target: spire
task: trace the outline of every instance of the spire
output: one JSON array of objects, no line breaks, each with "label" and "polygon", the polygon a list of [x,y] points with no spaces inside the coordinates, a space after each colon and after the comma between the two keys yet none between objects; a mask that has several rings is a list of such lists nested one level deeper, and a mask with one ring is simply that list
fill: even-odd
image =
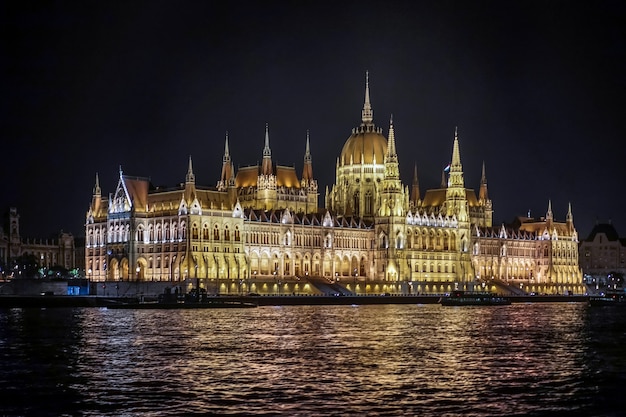
[{"label": "spire", "polygon": [[192,159],[190,155],[189,157],[188,166],[188,170],[186,176],[186,183],[194,183],[195,181],[195,176],[193,172],[192,161]]},{"label": "spire", "polygon": [[485,162],[483,161],[482,167],[482,171],[480,183],[479,196],[479,200],[484,201],[488,200],[488,195],[487,184],[485,166]]},{"label": "spire", "polygon": [[99,176],[97,172],[96,171],[95,178],[95,184],[93,190],[93,195],[96,196],[101,196],[101,190],[99,182]]},{"label": "spire", "polygon": [[312,160],[310,152],[310,141],[309,130],[307,129],[306,137],[305,154],[304,159],[305,163],[310,163]]},{"label": "spire", "polygon": [[451,170],[456,166],[461,166],[460,157],[459,147],[458,142],[458,127],[455,127],[453,150],[451,166]]},{"label": "spire", "polygon": [[269,145],[269,130],[268,125],[266,122],[265,135],[265,142],[263,152],[263,157],[271,157],[271,151]]},{"label": "spire", "polygon": [[362,112],[362,125],[371,125],[373,120],[373,111],[371,107],[370,101],[369,86],[369,73],[370,72],[366,71],[366,78],[365,99],[364,106]]},{"label": "spire", "polygon": [[[393,125],[393,118],[391,115],[390,121],[389,134],[389,138],[387,142],[387,148],[386,153],[384,157],[385,171],[385,179],[395,180],[399,180],[399,167],[395,144],[395,135]],[[399,184],[395,184],[394,189],[400,186]]]},{"label": "spire", "polygon": [[440,188],[444,189],[447,188],[446,179],[445,171],[446,170],[442,171],[442,174]]},{"label": "spire", "polygon": [[386,157],[387,159],[392,158],[396,160],[397,160],[396,148],[395,143],[395,135],[393,125],[393,115],[391,115],[390,120],[389,135],[389,139],[387,145],[387,153]]},{"label": "spire", "polygon": [[411,195],[410,199],[413,206],[416,206],[418,202],[420,199],[420,194],[418,177],[417,164],[415,164],[414,169],[414,173],[413,177]]},{"label": "spire", "polygon": [[99,182],[99,176],[97,172],[96,171],[95,178],[95,184],[93,189],[92,204],[91,209],[90,207],[90,212],[98,212],[100,208],[102,195],[101,194],[101,190]]},{"label": "spire", "polygon": [[229,151],[228,132],[226,132],[224,153],[223,158],[223,162],[221,175],[220,180],[218,183],[218,190],[222,191],[225,190],[233,176],[233,166]]},{"label": "spire", "polygon": [[566,222],[569,223],[573,223],[573,217],[571,205],[571,202],[569,202],[568,205],[568,211],[566,217]]},{"label": "spire", "polygon": [[552,220],[553,218],[553,216],[551,204],[551,200],[549,200],[548,207],[546,215],[546,219]]},{"label": "spire", "polygon": [[461,194],[460,190],[465,188],[463,174],[463,170],[461,162],[460,155],[458,135],[458,129],[459,128],[455,127],[455,132],[454,137],[452,157],[450,166],[448,183],[450,188],[455,188],[459,190],[459,195],[464,194],[464,190]]},{"label": "spire", "polygon": [[310,151],[309,130],[307,130],[306,142],[304,160],[304,165],[302,177],[302,180],[307,182],[313,179],[312,168],[312,159]]},{"label": "spire", "polygon": [[268,125],[266,122],[265,137],[265,143],[263,151],[263,155],[262,170],[261,175],[272,175],[272,169],[271,152],[269,144],[269,130]]},{"label": "spire", "polygon": [[226,131],[225,142],[225,148],[224,152],[223,161],[224,163],[228,161],[230,161],[229,147],[228,138],[228,131]]}]

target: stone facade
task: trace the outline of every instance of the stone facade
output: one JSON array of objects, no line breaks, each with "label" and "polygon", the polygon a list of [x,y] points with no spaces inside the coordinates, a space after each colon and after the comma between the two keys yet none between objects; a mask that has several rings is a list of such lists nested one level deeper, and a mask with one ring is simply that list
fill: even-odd
[{"label": "stone facade", "polygon": [[518,293],[584,293],[582,274],[578,264],[578,239],[570,207],[564,222],[554,221],[550,202],[545,218],[518,218],[509,225],[494,226],[492,222],[493,204],[489,198],[484,163],[478,194],[465,186],[458,131],[454,132],[450,165],[442,174],[441,188],[420,192],[416,169],[411,187],[401,182],[393,120],[389,123],[388,137],[374,124],[367,80],[361,123],[347,140],[337,161],[335,182],[325,195],[325,208],[318,208],[318,193],[307,134],[302,175],[298,177],[293,167],[277,165],[272,162],[268,127],[266,127],[262,164],[241,168],[236,173],[231,160],[228,137],[225,142],[221,176],[216,187],[197,186],[190,157],[184,184],[170,189],[154,187],[147,178],[127,176],[120,168],[118,185],[110,197],[103,197],[97,175],[91,204],[86,216],[85,265],[88,277],[96,281],[119,280],[190,282],[216,292],[311,293],[322,284],[340,286],[349,292],[360,294],[381,292],[408,293],[442,293],[457,289],[485,289]]}]

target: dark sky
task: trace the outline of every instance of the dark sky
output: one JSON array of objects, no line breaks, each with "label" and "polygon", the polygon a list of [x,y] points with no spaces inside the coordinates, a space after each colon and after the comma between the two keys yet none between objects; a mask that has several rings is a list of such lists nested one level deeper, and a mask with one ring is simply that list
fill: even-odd
[{"label": "dark sky", "polygon": [[262,159],[265,124],[269,124],[273,162],[295,166],[301,174],[307,129],[310,133],[314,173],[321,190],[320,206],[324,206],[324,189],[335,181],[335,162],[353,127],[359,126],[364,97],[365,71],[369,71],[374,121],[387,132],[392,113],[402,178],[409,185],[416,163],[422,190],[439,187],[443,167],[450,161],[455,125],[458,129],[466,186],[477,190],[484,160],[496,225],[531,211],[532,216],[544,216],[550,199],[556,220],[564,221],[570,201],[579,235],[586,237],[596,221],[612,220],[621,235],[626,233],[626,198],[624,158],[626,16],[621,2],[523,1],[246,2],[154,1],[3,2],[0,8],[2,47],[0,208],[18,207],[23,236],[46,237],[63,229],[81,237],[97,171],[104,196],[115,191],[120,165],[126,174],[149,177],[156,186],[183,183],[191,154],[198,184],[214,186],[219,178],[226,130],[235,167],[254,164]]}]

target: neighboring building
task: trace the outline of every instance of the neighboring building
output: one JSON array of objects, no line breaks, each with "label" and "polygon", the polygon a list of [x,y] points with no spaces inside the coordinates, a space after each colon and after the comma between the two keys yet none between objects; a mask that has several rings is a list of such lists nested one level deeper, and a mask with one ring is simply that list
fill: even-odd
[{"label": "neighboring building", "polygon": [[191,156],[184,184],[173,188],[154,187],[147,178],[128,176],[120,170],[117,188],[109,197],[103,197],[96,173],[92,202],[86,216],[86,266],[88,277],[98,281],[114,280],[185,281],[187,286],[198,285],[221,292],[312,293],[311,283],[340,284],[350,292],[441,293],[457,289],[506,289],[512,292],[583,293],[582,273],[578,265],[578,239],[570,207],[565,222],[555,222],[550,202],[544,219],[519,218],[510,225],[493,226],[492,222],[493,206],[488,194],[484,163],[478,195],[465,185],[458,134],[455,130],[450,166],[443,174],[441,187],[421,194],[416,169],[411,187],[401,182],[393,120],[389,124],[388,139],[374,123],[367,80],[362,120],[346,141],[336,164],[336,180],[325,196],[325,209],[319,209],[317,182],[314,178],[308,133],[306,140],[302,176],[298,178],[295,168],[274,164],[271,157],[269,130],[266,125],[262,164],[241,168],[235,173],[226,136],[221,175],[216,187],[202,187],[196,184]]},{"label": "neighboring building", "polygon": [[626,238],[620,238],[617,231],[611,222],[606,223],[596,223],[588,237],[580,242],[579,254],[580,260],[580,265],[584,274],[585,282],[590,285],[600,288],[610,285],[616,285],[616,280],[619,276],[623,279],[626,274]]},{"label": "neighboring building", "polygon": [[12,272],[10,267],[16,259],[25,255],[31,255],[35,257],[38,263],[41,268],[50,268],[59,266],[69,270],[76,267],[76,250],[74,238],[72,234],[61,231],[57,237],[48,239],[43,239],[23,238],[20,234],[20,217],[18,213],[17,208],[11,207],[5,217],[5,225],[6,229],[0,229],[0,259],[6,270],[2,271],[4,276],[11,276]]}]

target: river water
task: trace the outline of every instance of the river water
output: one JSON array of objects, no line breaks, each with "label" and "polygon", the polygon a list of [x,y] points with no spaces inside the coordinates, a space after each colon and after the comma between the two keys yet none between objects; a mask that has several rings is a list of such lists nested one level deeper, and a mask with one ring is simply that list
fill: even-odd
[{"label": "river water", "polygon": [[592,308],[583,303],[516,303],[499,307],[443,307],[439,305],[292,306],[241,309],[169,310],[109,310],[105,308],[0,309],[0,416],[443,416],[623,416],[626,372],[626,310],[602,307]]}]

